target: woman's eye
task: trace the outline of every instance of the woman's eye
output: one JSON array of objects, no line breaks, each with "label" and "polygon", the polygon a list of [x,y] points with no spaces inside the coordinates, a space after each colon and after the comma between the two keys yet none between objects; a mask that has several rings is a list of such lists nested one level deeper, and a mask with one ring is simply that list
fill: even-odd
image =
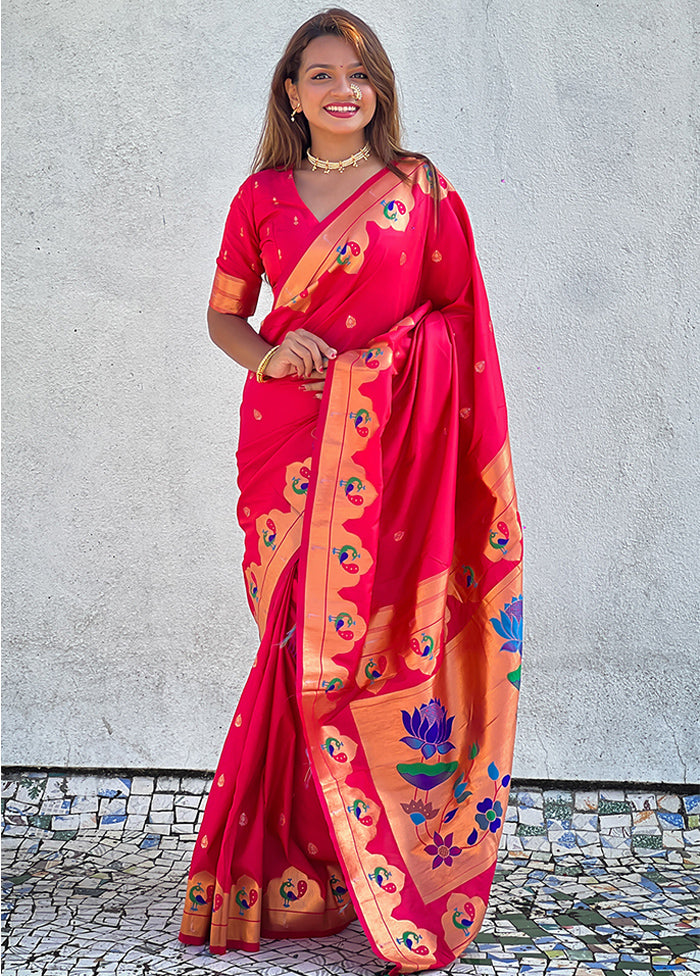
[{"label": "woman's eye", "polygon": [[367,80],[367,75],[363,72],[357,72],[352,75],[353,78],[358,78],[362,80]]},{"label": "woman's eye", "polygon": [[329,77],[328,73],[323,72],[313,75],[311,80],[323,80]]}]

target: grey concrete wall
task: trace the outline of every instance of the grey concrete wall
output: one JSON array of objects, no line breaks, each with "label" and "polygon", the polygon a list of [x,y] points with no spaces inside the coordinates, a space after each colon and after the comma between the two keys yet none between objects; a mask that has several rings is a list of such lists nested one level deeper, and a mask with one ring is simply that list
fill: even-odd
[{"label": "grey concrete wall", "polygon": [[[235,448],[242,373],[207,341],[204,313],[226,207],[250,165],[272,69],[292,28],[318,9],[312,2],[116,2],[6,0],[4,20],[4,672],[6,764],[213,768],[256,647],[240,577],[241,539],[235,520]],[[691,168],[698,100],[691,0],[507,3],[502,0],[441,0],[400,10],[387,0],[358,0],[352,7],[381,33],[401,81],[408,146],[428,152],[461,191],[471,213],[494,313],[510,406],[514,455],[527,540],[525,673],[514,774],[521,777],[682,782],[697,779],[698,526],[697,355],[694,334],[698,305],[697,173]]]}]

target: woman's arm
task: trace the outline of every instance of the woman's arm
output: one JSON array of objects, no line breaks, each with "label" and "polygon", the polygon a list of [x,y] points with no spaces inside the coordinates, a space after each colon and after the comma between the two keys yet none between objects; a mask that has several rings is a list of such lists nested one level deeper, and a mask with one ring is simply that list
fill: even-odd
[{"label": "woman's arm", "polygon": [[[328,360],[336,357],[336,351],[321,338],[303,329],[298,329],[287,334],[269,361],[264,374],[272,378],[294,377],[315,379],[324,378]],[[209,332],[212,341],[235,361],[249,370],[256,371],[263,358],[272,347],[253,328],[245,319],[238,316],[219,312],[209,306],[207,317]]]}]

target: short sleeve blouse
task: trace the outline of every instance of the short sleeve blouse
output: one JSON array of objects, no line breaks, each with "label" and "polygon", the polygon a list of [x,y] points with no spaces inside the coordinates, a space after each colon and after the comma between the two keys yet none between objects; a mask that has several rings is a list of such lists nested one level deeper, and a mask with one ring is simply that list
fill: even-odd
[{"label": "short sleeve blouse", "polygon": [[217,266],[209,304],[214,311],[246,318],[254,313],[257,304],[264,270],[261,259],[260,244],[254,218],[252,191],[252,178],[248,178],[241,186],[231,205],[226,222],[220,251],[216,262]]}]

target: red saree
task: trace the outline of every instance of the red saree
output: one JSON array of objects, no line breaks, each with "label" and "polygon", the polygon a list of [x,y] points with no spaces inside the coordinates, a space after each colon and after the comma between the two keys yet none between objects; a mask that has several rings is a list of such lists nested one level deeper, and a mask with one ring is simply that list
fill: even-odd
[{"label": "red saree", "polygon": [[246,539],[244,566],[249,602],[260,629],[261,645],[221,755],[192,861],[180,936],[187,944],[209,941],[212,952],[258,948],[261,938],[319,935],[339,930],[358,915],[377,956],[394,964],[394,973],[447,966],[475,936],[484,918],[509,791],[522,644],[521,533],[511,468],[506,409],[488,305],[464,205],[442,176],[437,228],[426,166],[403,162],[408,184],[385,168],[320,223],[298,198],[291,172],[262,171],[245,182],[229,212],[211,302],[218,311],[248,316],[255,309],[261,272],[267,272],[276,300],[260,331],[269,342],[278,344],[288,330],[304,326],[338,348],[320,400],[291,380],[258,383],[249,374],[243,395],[239,452],[240,520]]}]

